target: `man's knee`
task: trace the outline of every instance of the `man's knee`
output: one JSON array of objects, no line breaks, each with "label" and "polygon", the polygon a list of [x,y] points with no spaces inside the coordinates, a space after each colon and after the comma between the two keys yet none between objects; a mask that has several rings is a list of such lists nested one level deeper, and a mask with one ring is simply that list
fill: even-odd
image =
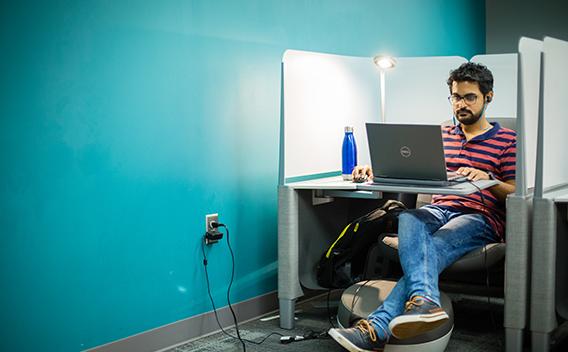
[{"label": "man's knee", "polygon": [[399,228],[401,223],[408,224],[406,223],[419,222],[425,222],[427,218],[430,214],[427,210],[423,209],[408,209],[400,213],[399,218]]},{"label": "man's knee", "polygon": [[412,241],[412,238],[416,237],[416,232],[420,232],[425,231],[429,228],[429,224],[432,220],[432,214],[428,210],[424,209],[410,209],[406,210],[399,215],[398,238],[404,243],[407,239]]}]

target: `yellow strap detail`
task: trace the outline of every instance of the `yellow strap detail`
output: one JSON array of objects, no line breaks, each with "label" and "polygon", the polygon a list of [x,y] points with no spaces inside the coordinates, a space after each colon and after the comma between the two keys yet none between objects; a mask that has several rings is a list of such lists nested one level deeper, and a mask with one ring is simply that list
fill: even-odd
[{"label": "yellow strap detail", "polygon": [[330,247],[328,250],[326,254],[326,258],[329,258],[330,255],[332,250],[338,241],[343,237],[347,230],[350,226],[352,224],[348,224],[344,229],[339,236]]},{"label": "yellow strap detail", "polygon": [[354,230],[354,232],[358,232],[357,231],[359,227],[359,223],[360,222],[356,223]]}]

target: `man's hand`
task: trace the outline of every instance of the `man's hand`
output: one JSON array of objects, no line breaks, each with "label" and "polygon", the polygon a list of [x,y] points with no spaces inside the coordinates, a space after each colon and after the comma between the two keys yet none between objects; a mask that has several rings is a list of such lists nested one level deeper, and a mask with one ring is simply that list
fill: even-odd
[{"label": "man's hand", "polygon": [[353,178],[353,182],[359,182],[372,181],[373,179],[373,173],[371,168],[368,164],[363,166],[356,166],[353,171],[352,174]]},{"label": "man's hand", "polygon": [[[488,189],[500,202],[504,202],[508,194],[515,192],[516,185],[515,180],[509,180],[504,182],[500,182],[496,185],[491,187]],[[489,174],[485,172],[478,169],[467,167],[462,167],[457,170],[457,173],[466,176],[469,180],[473,181],[484,180],[488,180],[492,179]]]},{"label": "man's hand", "polygon": [[491,178],[489,174],[481,170],[469,167],[460,167],[457,171],[456,173],[467,177],[467,179],[471,181],[486,180],[490,180]]}]

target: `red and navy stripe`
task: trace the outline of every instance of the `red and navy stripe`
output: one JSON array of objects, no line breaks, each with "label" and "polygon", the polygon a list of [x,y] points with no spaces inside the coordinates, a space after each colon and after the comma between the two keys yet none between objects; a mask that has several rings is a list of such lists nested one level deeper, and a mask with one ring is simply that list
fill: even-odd
[{"label": "red and navy stripe", "polygon": [[[446,165],[449,171],[456,171],[461,167],[472,167],[487,172],[491,172],[499,181],[515,180],[516,150],[516,132],[510,129],[504,128],[497,123],[492,123],[493,128],[486,132],[467,141],[460,126],[443,126],[442,131]],[[500,238],[504,240],[505,218],[505,205],[497,200],[488,189],[465,196],[447,195],[435,195],[432,202],[434,205],[448,206],[458,209],[480,213],[487,217],[494,230]]]}]

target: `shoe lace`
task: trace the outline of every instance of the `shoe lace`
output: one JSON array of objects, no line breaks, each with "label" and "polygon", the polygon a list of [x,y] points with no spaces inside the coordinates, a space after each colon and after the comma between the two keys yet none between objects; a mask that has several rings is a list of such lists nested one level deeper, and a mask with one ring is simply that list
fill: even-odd
[{"label": "shoe lace", "polygon": [[371,326],[367,320],[362,319],[361,321],[360,319],[356,325],[356,329],[357,328],[363,332],[363,333],[368,334],[372,342],[376,342],[377,341],[377,337],[374,329],[373,326]]},{"label": "shoe lace", "polygon": [[424,300],[420,297],[419,296],[415,296],[411,298],[411,300],[406,302],[405,305],[405,310],[409,310],[410,309],[414,306],[418,307],[424,304]]}]

